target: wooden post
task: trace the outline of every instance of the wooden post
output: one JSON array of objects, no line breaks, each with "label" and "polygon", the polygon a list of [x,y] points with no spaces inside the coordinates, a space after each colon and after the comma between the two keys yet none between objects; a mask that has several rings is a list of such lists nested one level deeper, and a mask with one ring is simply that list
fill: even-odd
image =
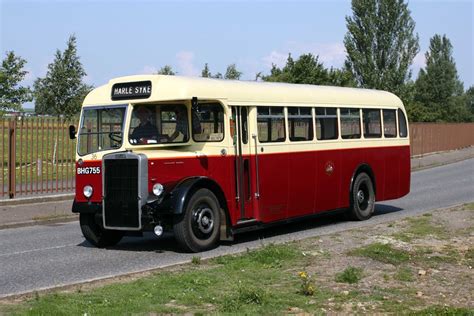
[{"label": "wooden post", "polygon": [[9,135],[8,141],[9,145],[8,160],[8,180],[9,196],[12,200],[15,196],[16,190],[16,139],[16,118],[9,121],[9,131],[8,135]]}]

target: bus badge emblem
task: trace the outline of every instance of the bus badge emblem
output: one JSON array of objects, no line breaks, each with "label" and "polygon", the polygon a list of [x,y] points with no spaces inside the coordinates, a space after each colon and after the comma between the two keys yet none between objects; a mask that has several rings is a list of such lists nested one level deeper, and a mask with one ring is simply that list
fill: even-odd
[{"label": "bus badge emblem", "polygon": [[331,175],[334,171],[334,165],[332,161],[330,161],[326,163],[325,167],[325,171],[327,175]]}]

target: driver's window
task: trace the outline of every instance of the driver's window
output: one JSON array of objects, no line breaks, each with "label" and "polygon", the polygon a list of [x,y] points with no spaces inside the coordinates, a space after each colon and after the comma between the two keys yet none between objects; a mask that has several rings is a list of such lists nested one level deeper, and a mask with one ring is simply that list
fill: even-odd
[{"label": "driver's window", "polygon": [[189,138],[188,117],[186,106],[179,104],[174,105],[140,105],[134,106],[130,128],[129,140],[132,145],[160,144],[167,143],[174,143],[187,142]]}]

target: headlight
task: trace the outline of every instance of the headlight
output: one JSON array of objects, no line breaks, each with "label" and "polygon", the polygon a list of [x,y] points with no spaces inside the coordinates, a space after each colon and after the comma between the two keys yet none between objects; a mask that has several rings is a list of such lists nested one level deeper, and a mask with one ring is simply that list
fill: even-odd
[{"label": "headlight", "polygon": [[164,189],[163,185],[159,183],[157,183],[153,185],[152,191],[155,196],[159,196],[163,193]]},{"label": "headlight", "polygon": [[93,193],[93,189],[92,186],[88,185],[85,185],[83,189],[83,193],[86,198],[90,198],[91,197]]}]

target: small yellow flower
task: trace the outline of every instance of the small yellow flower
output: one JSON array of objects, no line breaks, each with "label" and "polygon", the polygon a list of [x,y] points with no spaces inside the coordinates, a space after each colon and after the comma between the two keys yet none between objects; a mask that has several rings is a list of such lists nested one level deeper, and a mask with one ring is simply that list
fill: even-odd
[{"label": "small yellow flower", "polygon": [[300,272],[299,273],[300,278],[305,279],[307,278],[307,276],[306,272],[302,271]]}]

